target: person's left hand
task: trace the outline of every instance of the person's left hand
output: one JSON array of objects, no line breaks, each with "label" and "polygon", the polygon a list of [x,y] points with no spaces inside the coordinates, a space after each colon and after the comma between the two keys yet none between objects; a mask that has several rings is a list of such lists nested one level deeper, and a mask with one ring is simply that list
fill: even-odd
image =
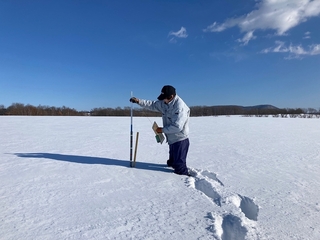
[{"label": "person's left hand", "polygon": [[158,127],[156,130],[157,133],[162,133],[162,128]]}]

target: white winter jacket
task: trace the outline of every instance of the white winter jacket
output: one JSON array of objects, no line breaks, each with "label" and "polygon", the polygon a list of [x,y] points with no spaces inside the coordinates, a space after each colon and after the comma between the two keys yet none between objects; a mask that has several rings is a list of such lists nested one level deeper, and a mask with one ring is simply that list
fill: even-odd
[{"label": "white winter jacket", "polygon": [[163,101],[155,101],[139,99],[139,105],[150,110],[154,111],[158,111],[162,113],[163,127],[163,132],[166,136],[168,144],[172,144],[176,142],[181,141],[188,138],[189,132],[189,124],[188,126],[189,121],[190,109],[180,97],[177,94],[172,101],[167,104]]}]

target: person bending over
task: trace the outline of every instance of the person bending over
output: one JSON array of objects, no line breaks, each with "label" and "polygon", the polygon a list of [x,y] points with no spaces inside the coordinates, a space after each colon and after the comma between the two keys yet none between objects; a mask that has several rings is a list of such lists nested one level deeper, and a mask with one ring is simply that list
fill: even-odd
[{"label": "person bending over", "polygon": [[175,173],[181,175],[189,175],[187,166],[186,162],[189,146],[189,123],[190,109],[182,99],[176,94],[176,90],[173,86],[165,85],[162,89],[157,101],[139,99],[135,97],[130,98],[130,102],[139,104],[140,106],[153,111],[157,111],[162,113],[163,127],[158,127],[157,132],[165,134],[167,141],[169,145],[169,158],[167,161],[167,165],[173,168]]}]

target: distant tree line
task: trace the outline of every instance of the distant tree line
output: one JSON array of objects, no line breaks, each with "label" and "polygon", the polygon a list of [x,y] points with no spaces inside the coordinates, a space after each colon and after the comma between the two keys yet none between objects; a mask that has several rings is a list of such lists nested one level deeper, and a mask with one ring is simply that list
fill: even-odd
[{"label": "distant tree line", "polygon": [[64,106],[62,107],[58,107],[44,106],[40,105],[36,107],[29,104],[25,105],[20,103],[13,103],[12,105],[7,108],[6,108],[2,105],[0,105],[0,115],[14,115],[35,116],[80,116],[85,115],[81,112],[78,112],[77,110],[69,108]]},{"label": "distant tree line", "polygon": [[[29,104],[25,105],[21,103],[13,103],[12,105],[6,108],[4,105],[0,105],[0,115],[15,115],[38,116],[130,116],[131,112],[131,107],[103,108],[95,108],[90,111],[78,111],[74,109],[63,106],[64,107],[56,107],[40,105],[36,107]],[[270,105],[264,105],[251,107],[233,106],[228,105],[226,106],[196,106],[190,107],[191,112],[191,116],[208,116],[231,115],[245,115],[249,116],[256,115],[254,116],[269,115],[280,115],[278,114],[287,115],[312,114],[320,115],[320,111],[313,108],[304,109],[298,108],[284,108],[282,109],[274,107]],[[162,115],[160,113],[147,110],[143,108],[134,108],[134,116],[149,117],[158,117]]]},{"label": "distant tree line", "polygon": [[301,114],[306,113],[306,110],[304,110],[300,108],[293,109],[289,108],[280,109],[269,105],[261,106],[247,107],[237,106],[233,106],[227,105],[229,106],[199,106],[191,107],[191,112],[193,116],[209,116],[232,115],[265,115],[288,114]]},{"label": "distant tree line", "polygon": [[[122,108],[118,107],[116,108],[95,108],[91,110],[90,115],[93,116],[130,116],[131,114],[131,109],[130,107],[126,107]],[[151,117],[158,117],[162,115],[158,112],[156,112],[148,110],[141,108],[134,108],[133,111],[134,116]]]}]

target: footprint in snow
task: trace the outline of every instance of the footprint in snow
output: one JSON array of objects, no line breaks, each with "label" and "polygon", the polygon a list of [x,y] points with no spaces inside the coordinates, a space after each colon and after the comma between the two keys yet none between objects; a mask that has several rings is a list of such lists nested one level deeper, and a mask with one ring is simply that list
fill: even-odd
[{"label": "footprint in snow", "polygon": [[254,203],[253,199],[239,194],[227,192],[224,188],[224,184],[218,179],[216,174],[206,170],[200,170],[191,168],[189,172],[193,178],[188,178],[188,185],[200,192],[210,199],[216,205],[222,208],[223,215],[214,215],[211,213],[214,224],[209,228],[215,235],[219,239],[224,240],[241,239],[245,239],[249,231],[252,234],[255,230],[254,223],[248,224],[248,220],[256,222],[258,218],[259,206]]},{"label": "footprint in snow", "polygon": [[240,198],[241,199],[240,206],[239,206],[241,210],[245,215],[248,219],[255,221],[259,220],[257,219],[259,211],[259,209],[258,205],[256,205],[252,199],[244,196],[242,196],[238,194],[238,195]]},{"label": "footprint in snow", "polygon": [[221,207],[222,204],[221,200],[222,200],[221,194],[219,192],[219,188],[224,186],[222,182],[217,178],[216,174],[205,170],[189,169],[189,173],[194,178],[189,178],[189,186],[192,187],[201,192],[214,202],[216,204]]},{"label": "footprint in snow", "polygon": [[242,226],[240,218],[231,214],[229,214],[223,217],[222,226],[223,234],[222,232],[221,239],[224,240],[231,240],[235,239],[240,240],[245,239],[247,232],[248,232],[246,228]]},{"label": "footprint in snow", "polygon": [[204,179],[200,179],[194,182],[195,189],[196,189],[203,193],[208,197],[213,200],[214,203],[221,207],[221,197],[220,195],[213,185],[213,184],[208,181],[207,181]]},{"label": "footprint in snow", "polygon": [[201,170],[190,168],[189,171],[190,175],[196,178],[198,177],[199,178],[204,178],[210,181],[211,180],[212,180],[218,183],[222,186],[224,186],[222,182],[218,179],[216,174],[206,170]]}]

